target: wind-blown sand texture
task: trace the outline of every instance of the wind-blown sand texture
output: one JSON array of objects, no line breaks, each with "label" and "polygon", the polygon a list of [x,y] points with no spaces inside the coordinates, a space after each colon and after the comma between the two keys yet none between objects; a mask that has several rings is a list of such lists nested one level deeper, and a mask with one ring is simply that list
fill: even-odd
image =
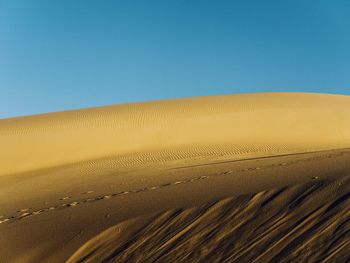
[{"label": "wind-blown sand texture", "polygon": [[350,96],[291,93],[260,93],[157,101],[78,110],[0,120],[0,255],[2,262],[77,262],[209,262],[300,262],[327,262],[349,260],[349,234],[350,116]]}]

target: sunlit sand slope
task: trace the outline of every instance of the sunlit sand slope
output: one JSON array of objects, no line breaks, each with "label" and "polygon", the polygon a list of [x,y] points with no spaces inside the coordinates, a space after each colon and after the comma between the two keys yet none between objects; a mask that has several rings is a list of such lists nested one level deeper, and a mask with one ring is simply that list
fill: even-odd
[{"label": "sunlit sand slope", "polygon": [[161,164],[169,161],[198,158],[202,156],[213,156],[213,158],[260,156],[288,153],[343,148],[350,146],[350,96],[289,93],[262,93],[258,94],[232,95],[193,98],[129,104],[40,115],[0,120],[0,175],[5,175],[82,162],[95,162],[104,158],[113,158],[113,165],[120,167],[134,167],[154,163]]}]

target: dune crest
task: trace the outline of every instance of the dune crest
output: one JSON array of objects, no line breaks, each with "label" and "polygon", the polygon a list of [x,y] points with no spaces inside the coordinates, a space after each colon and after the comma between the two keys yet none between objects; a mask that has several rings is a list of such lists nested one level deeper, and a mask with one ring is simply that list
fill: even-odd
[{"label": "dune crest", "polygon": [[261,156],[344,148],[350,146],[350,96],[294,93],[259,93],[252,94],[200,97],[120,105],[55,113],[0,120],[0,144],[2,148],[0,155],[0,176],[84,162],[98,162],[102,159],[113,159],[116,166],[126,166],[145,165],[161,161],[169,162],[179,159],[192,159],[196,157],[207,156],[243,158],[249,156]]}]

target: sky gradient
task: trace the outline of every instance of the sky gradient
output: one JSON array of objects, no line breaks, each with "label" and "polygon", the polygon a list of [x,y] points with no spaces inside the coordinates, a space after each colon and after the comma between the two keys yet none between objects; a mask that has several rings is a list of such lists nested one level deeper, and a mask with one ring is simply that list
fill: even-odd
[{"label": "sky gradient", "polygon": [[82,0],[38,1],[0,0],[0,118],[114,104],[169,98],[268,91],[293,91],[350,94],[350,1],[342,0],[236,1],[175,0],[145,1],[94,1]]}]

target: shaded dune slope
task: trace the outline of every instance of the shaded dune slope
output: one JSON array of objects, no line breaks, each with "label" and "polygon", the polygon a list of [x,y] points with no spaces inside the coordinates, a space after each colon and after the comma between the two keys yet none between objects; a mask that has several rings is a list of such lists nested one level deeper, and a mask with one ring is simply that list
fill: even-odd
[{"label": "shaded dune slope", "polygon": [[350,258],[349,250],[350,244],[350,175],[336,180],[304,184],[275,189],[218,201],[194,208],[170,210],[160,214],[145,216],[119,224],[105,231],[88,242],[72,257],[69,262],[348,262]]}]

